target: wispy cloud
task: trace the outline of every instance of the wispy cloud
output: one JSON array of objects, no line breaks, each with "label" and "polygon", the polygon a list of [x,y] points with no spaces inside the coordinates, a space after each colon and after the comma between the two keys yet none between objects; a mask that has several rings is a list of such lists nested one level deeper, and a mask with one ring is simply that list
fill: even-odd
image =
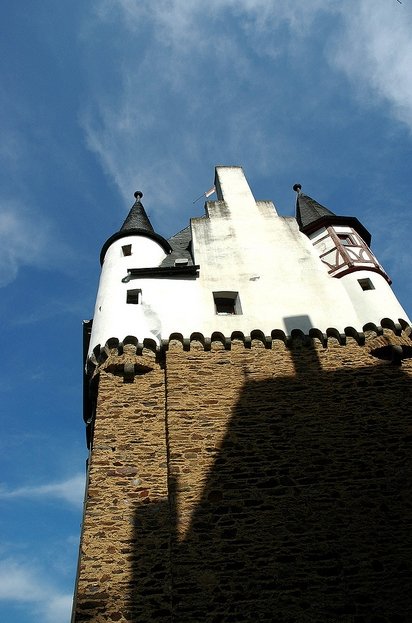
[{"label": "wispy cloud", "polygon": [[[409,277],[412,260],[412,252],[409,240],[409,228],[400,224],[408,224],[411,219],[406,204],[393,199],[388,204],[392,208],[382,213],[376,213],[371,210],[366,213],[366,218],[373,226],[372,247],[382,265],[394,283],[395,291],[401,286],[403,291],[403,298],[400,302],[404,305],[406,301],[411,300],[412,288]],[[411,316],[411,310],[410,307],[404,309]]]},{"label": "wispy cloud", "polygon": [[[75,255],[56,228],[58,219],[56,214],[51,212],[47,215],[47,198],[36,199],[36,191],[41,197],[41,192],[37,187],[33,192],[30,186],[33,176],[40,185],[51,172],[51,166],[47,160],[51,153],[56,157],[61,157],[59,144],[48,126],[42,126],[35,115],[38,111],[33,102],[22,101],[12,90],[3,89],[0,93],[0,189],[0,288],[14,282],[23,267],[34,267],[44,269],[57,269],[69,272],[64,261],[77,259]],[[61,262],[58,266],[56,261],[57,251]]]},{"label": "wispy cloud", "polygon": [[[159,0],[156,4],[146,0],[138,3],[133,0],[102,0],[98,6],[98,14],[101,19],[108,19],[117,14],[124,22],[125,27],[136,32],[141,32],[142,25],[152,22],[155,26],[153,34],[157,42],[165,42],[169,47],[171,43],[182,54],[192,54],[191,46],[195,43],[197,49],[209,46],[209,42],[198,41],[198,33],[210,30],[223,14],[228,14],[232,20],[241,20],[243,28],[248,29],[252,24],[254,32],[271,28],[272,30],[286,23],[292,28],[304,33],[311,28],[313,22],[320,12],[333,12],[338,10],[340,0],[331,0],[325,5],[324,0],[313,0],[309,3],[305,0],[275,4],[262,0],[209,0],[206,14],[203,0]],[[215,32],[217,36],[225,35],[224,28],[222,32]],[[256,48],[260,45],[261,41],[256,41]]]},{"label": "wispy cloud", "polygon": [[30,564],[9,558],[0,561],[0,600],[13,602],[22,606],[29,607],[39,620],[49,623],[65,623],[69,620],[72,602],[72,595],[61,592],[54,585],[39,569]]},{"label": "wispy cloud", "polygon": [[412,63],[412,40],[410,35],[412,27],[412,10],[405,2],[405,6],[383,0],[371,3],[370,0],[358,0],[341,9],[341,15],[344,25],[339,39],[334,42],[333,62],[346,73],[349,80],[363,98],[364,105],[373,105],[383,101],[388,104],[393,115],[408,126],[412,132],[412,75],[410,70]]},{"label": "wispy cloud", "polygon": [[[384,0],[372,3],[368,0],[328,1],[319,0],[271,3],[266,0],[209,0],[206,13],[202,0],[161,0],[157,2],[126,0],[100,0],[88,25],[88,34],[110,24],[110,32],[104,41],[111,53],[107,58],[107,72],[116,82],[116,88],[106,89],[90,67],[91,85],[90,98],[81,115],[87,145],[99,158],[103,168],[129,204],[136,187],[151,188],[151,212],[163,216],[187,183],[187,172],[206,157],[212,165],[221,162],[247,165],[250,175],[256,170],[261,174],[277,159],[281,167],[280,146],[298,153],[303,147],[295,145],[290,130],[286,141],[282,119],[293,115],[298,125],[304,110],[318,112],[319,92],[334,88],[327,82],[303,94],[304,109],[297,107],[296,95],[290,85],[310,74],[317,81],[320,60],[349,90],[354,100],[366,107],[376,105],[376,100],[386,104],[388,113],[405,122],[412,131],[412,98],[410,73],[412,46],[410,40],[411,10]],[[93,36],[87,36],[83,45],[92,45]],[[270,126],[275,136],[264,134]]]},{"label": "wispy cloud", "polygon": [[[284,26],[289,34],[292,28],[301,33],[306,32],[324,4],[320,1],[287,3],[273,5],[263,0],[211,0],[205,13],[204,3],[199,0],[179,0],[137,3],[130,0],[103,0],[98,4],[94,28],[110,22],[112,42],[121,37],[123,43],[121,56],[108,59],[109,76],[111,63],[115,64],[114,76],[116,88],[102,90],[99,78],[92,85],[89,105],[84,108],[81,118],[88,147],[97,154],[106,173],[112,178],[128,203],[136,186],[151,189],[151,200],[160,213],[169,205],[171,196],[179,196],[181,188],[187,186],[188,168],[208,154],[212,164],[226,160],[240,164],[246,156],[263,170],[267,161],[267,143],[258,129],[280,99],[281,89],[276,80],[277,70],[258,71],[253,57],[264,55],[271,59],[284,52],[285,37],[275,36]],[[294,46],[294,37],[289,37],[286,44]],[[93,38],[88,36],[86,45]],[[270,100],[267,84],[271,89]]]},{"label": "wispy cloud", "polygon": [[75,258],[74,253],[55,231],[52,221],[33,206],[27,207],[17,200],[4,199],[0,197],[0,287],[6,286],[16,279],[20,269],[26,266],[31,266],[48,270],[56,268],[56,256],[57,252],[61,262],[57,267],[61,270],[67,270],[64,259],[70,267],[69,260]]},{"label": "wispy cloud", "polygon": [[0,499],[36,499],[43,500],[58,499],[63,500],[69,504],[78,508],[82,506],[84,494],[85,478],[83,474],[76,474],[76,475],[63,481],[34,486],[25,486],[9,490],[4,487],[0,488]]},{"label": "wispy cloud", "polygon": [[78,320],[85,311],[84,297],[82,300],[64,300],[49,298],[49,299],[40,301],[37,305],[33,304],[33,307],[29,310],[24,308],[24,313],[20,312],[8,320],[10,325],[17,326],[29,325],[34,324],[60,316],[74,316]]},{"label": "wispy cloud", "polygon": [[49,226],[45,222],[41,223],[40,218],[34,218],[26,212],[17,203],[0,201],[0,286],[6,285],[16,278],[19,268],[23,265],[37,265],[42,262],[44,254],[47,250]]}]

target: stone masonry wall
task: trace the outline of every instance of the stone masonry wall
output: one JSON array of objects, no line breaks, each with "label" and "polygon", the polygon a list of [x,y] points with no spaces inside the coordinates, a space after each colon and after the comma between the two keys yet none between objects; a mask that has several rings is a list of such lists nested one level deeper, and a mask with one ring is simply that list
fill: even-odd
[{"label": "stone masonry wall", "polygon": [[292,345],[291,350],[278,341],[267,351],[258,341],[247,351],[240,343],[231,350],[171,352],[167,354],[167,404],[170,453],[170,472],[174,479],[172,495],[176,519],[176,530],[172,548],[174,618],[178,622],[302,621],[313,622],[409,621],[412,612],[407,582],[412,551],[408,525],[411,516],[409,456],[407,446],[411,433],[412,381],[410,360],[400,368],[370,357],[369,349],[350,339],[345,347],[330,339],[327,349]]},{"label": "stone masonry wall", "polygon": [[[110,357],[99,371],[98,401],[89,469],[89,481],[81,547],[76,609],[72,619],[76,622],[147,621],[168,620],[170,609],[170,557],[168,553],[170,537],[169,517],[167,495],[167,461],[164,400],[165,396],[164,373],[152,355],[146,353],[144,357]],[[133,383],[124,382],[122,371],[125,361],[139,366]]]},{"label": "stone masonry wall", "polygon": [[[330,338],[326,349],[316,340],[306,344],[297,339],[287,346],[275,339],[269,349],[255,339],[249,348],[234,340],[229,351],[216,341],[208,353],[197,341],[186,352],[178,342],[171,342],[162,368],[152,359],[149,370],[129,383],[113,372],[115,357],[101,369],[82,553],[75,622],[96,621],[200,623],[253,622],[405,623],[412,619],[409,585],[412,548],[410,535],[411,477],[408,445],[412,436],[412,360],[406,358],[400,367],[370,356],[370,347],[392,339],[390,330],[381,339],[372,334],[364,347],[349,337],[345,346]],[[409,337],[393,338],[401,344],[410,344]]]}]

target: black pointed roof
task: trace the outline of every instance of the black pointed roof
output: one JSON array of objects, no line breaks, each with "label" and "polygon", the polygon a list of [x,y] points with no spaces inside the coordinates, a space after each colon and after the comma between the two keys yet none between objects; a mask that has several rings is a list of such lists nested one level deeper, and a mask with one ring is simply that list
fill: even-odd
[{"label": "black pointed roof", "polygon": [[301,192],[301,184],[295,184],[292,189],[297,192],[296,209],[296,219],[300,229],[303,233],[308,234],[317,229],[323,226],[334,225],[340,225],[352,227],[361,237],[365,241],[367,245],[370,245],[371,239],[371,235],[365,227],[360,222],[357,218],[348,216],[341,216],[337,215],[324,206],[305,194]]},{"label": "black pointed roof", "polygon": [[296,219],[299,225],[300,229],[302,229],[326,216],[336,216],[333,212],[310,197],[300,192],[297,194],[296,209]]},{"label": "black pointed roof", "polygon": [[172,236],[168,240],[172,248],[172,252],[164,259],[161,265],[163,267],[169,267],[174,266],[175,259],[187,259],[189,267],[194,265],[191,249],[192,245],[191,229],[190,225]]},{"label": "black pointed roof", "polygon": [[152,226],[144,208],[140,200],[144,194],[137,190],[134,194],[136,200],[131,208],[129,213],[120,229],[121,232],[136,229],[144,230],[150,232],[154,232],[153,226]]},{"label": "black pointed roof", "polygon": [[103,245],[100,256],[100,261],[102,265],[107,250],[114,241],[132,235],[144,236],[154,240],[164,249],[165,253],[169,254],[172,250],[168,241],[159,234],[156,233],[151,223],[141,202],[143,194],[140,190],[134,193],[135,198],[135,202],[131,208],[129,213],[119,231],[112,235]]}]

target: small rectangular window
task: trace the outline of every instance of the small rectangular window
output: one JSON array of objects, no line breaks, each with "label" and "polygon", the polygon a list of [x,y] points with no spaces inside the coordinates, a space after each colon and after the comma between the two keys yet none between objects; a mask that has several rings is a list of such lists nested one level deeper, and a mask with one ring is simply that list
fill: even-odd
[{"label": "small rectangular window", "polygon": [[122,250],[123,256],[130,256],[132,253],[132,246],[133,245],[130,244],[122,246]]},{"label": "small rectangular window", "polygon": [[356,244],[351,235],[347,234],[338,234],[338,237],[341,243],[345,246],[352,246]]},{"label": "small rectangular window", "polygon": [[365,278],[363,279],[359,279],[358,281],[363,291],[370,290],[376,289],[375,288],[372,282],[369,278]]},{"label": "small rectangular window", "polygon": [[130,304],[138,304],[140,303],[141,295],[141,289],[130,289],[132,290],[127,290],[127,303]]},{"label": "small rectangular window", "polygon": [[215,313],[218,315],[237,315],[242,314],[238,292],[220,291],[222,292],[215,292],[213,293],[215,308]]}]

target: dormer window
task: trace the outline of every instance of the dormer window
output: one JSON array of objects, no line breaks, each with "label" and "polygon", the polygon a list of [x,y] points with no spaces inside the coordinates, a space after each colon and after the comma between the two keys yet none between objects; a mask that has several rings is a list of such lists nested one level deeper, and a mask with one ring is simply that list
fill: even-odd
[{"label": "dormer window", "polygon": [[215,308],[215,313],[218,315],[238,315],[242,314],[242,313],[238,292],[219,291],[213,293]]}]

